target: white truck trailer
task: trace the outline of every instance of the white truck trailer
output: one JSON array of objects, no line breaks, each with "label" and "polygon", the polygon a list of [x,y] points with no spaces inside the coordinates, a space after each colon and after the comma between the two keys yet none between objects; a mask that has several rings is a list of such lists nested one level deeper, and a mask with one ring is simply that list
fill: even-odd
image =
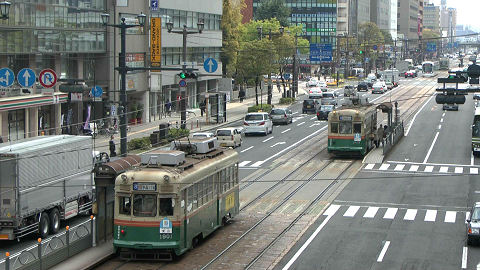
[{"label": "white truck trailer", "polygon": [[24,236],[35,233],[44,238],[59,231],[61,220],[65,220],[80,214],[87,214],[91,211],[94,194],[92,171],[93,167],[92,148],[92,137],[87,136],[57,135],[37,137],[23,140],[10,144],[4,143],[0,145],[0,240],[19,240]]}]

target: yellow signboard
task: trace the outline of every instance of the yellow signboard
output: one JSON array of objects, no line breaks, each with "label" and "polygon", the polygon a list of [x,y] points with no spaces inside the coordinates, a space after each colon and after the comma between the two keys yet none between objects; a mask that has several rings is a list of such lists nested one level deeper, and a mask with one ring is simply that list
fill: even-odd
[{"label": "yellow signboard", "polygon": [[150,45],[151,45],[150,49],[151,57],[151,65],[154,67],[160,67],[161,63],[161,18],[151,18],[151,29],[150,34],[151,40]]},{"label": "yellow signboard", "polygon": [[235,203],[235,195],[236,194],[232,193],[227,196],[226,195],[225,204],[225,211],[227,211],[234,207]]}]

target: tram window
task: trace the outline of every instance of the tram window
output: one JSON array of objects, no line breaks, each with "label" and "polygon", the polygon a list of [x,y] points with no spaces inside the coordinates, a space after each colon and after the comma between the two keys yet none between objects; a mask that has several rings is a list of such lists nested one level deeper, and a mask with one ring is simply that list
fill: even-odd
[{"label": "tram window", "polygon": [[345,121],[341,121],[343,122],[340,122],[339,127],[340,134],[352,134],[352,122]]},{"label": "tram window", "polygon": [[212,175],[207,178],[207,186],[206,191],[208,195],[208,199],[206,200],[211,201],[209,200],[213,199],[213,183],[214,175]]},{"label": "tram window", "polygon": [[330,124],[331,128],[331,133],[338,133],[338,125],[339,127],[338,123],[332,123]]},{"label": "tram window", "polygon": [[472,137],[480,137],[480,123],[478,123],[474,125],[472,127]]},{"label": "tram window", "polygon": [[361,123],[354,123],[353,127],[354,131],[354,133],[361,133]]},{"label": "tram window", "polygon": [[129,197],[120,196],[119,199],[119,214],[130,215],[131,213],[131,198]]},{"label": "tram window", "polygon": [[159,216],[173,216],[174,211],[173,200],[175,199],[171,198],[160,198],[159,212]]},{"label": "tram window", "polygon": [[197,188],[197,194],[198,206],[201,206],[203,203],[203,181],[201,181],[196,184]]},{"label": "tram window", "polygon": [[133,208],[133,212],[134,216],[141,217],[151,217],[156,216],[156,195],[150,194],[135,194],[134,197]]}]

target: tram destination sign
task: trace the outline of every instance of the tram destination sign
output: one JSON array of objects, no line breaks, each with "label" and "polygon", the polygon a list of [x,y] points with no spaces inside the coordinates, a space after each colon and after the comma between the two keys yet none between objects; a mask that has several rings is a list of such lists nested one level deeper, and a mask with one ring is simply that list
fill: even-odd
[{"label": "tram destination sign", "polygon": [[156,184],[154,183],[140,183],[137,182],[133,183],[133,190],[138,191],[156,191]]}]

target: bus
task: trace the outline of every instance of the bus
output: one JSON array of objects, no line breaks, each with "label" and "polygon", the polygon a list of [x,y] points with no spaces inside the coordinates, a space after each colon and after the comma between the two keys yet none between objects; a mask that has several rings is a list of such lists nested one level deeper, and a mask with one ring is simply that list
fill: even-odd
[{"label": "bus", "polygon": [[377,113],[376,106],[372,104],[367,104],[365,105],[361,105],[343,106],[335,110],[328,114],[328,144],[327,151],[333,155],[340,156],[364,156],[374,147],[374,143],[371,139],[371,135],[374,134],[377,123]]},{"label": "bus", "polygon": [[[176,148],[181,150],[157,150],[143,154],[141,165],[134,168],[118,176],[115,181],[114,230],[113,246],[116,253],[121,259],[134,260],[170,260],[197,246],[201,240],[222,226],[239,213],[239,199],[238,154],[235,150],[220,148],[209,151],[216,143],[217,138],[203,138],[186,141],[175,142]],[[192,148],[195,153],[191,153]]]},{"label": "bus", "polygon": [[425,77],[432,77],[436,76],[435,71],[435,63],[431,61],[426,61],[422,63],[422,76]]},{"label": "bus", "polygon": [[442,70],[448,70],[449,68],[449,59],[447,58],[441,58],[439,62],[439,69]]},{"label": "bus", "polygon": [[475,110],[474,118],[472,126],[472,149],[473,153],[476,157],[480,155],[480,107],[477,107]]}]

